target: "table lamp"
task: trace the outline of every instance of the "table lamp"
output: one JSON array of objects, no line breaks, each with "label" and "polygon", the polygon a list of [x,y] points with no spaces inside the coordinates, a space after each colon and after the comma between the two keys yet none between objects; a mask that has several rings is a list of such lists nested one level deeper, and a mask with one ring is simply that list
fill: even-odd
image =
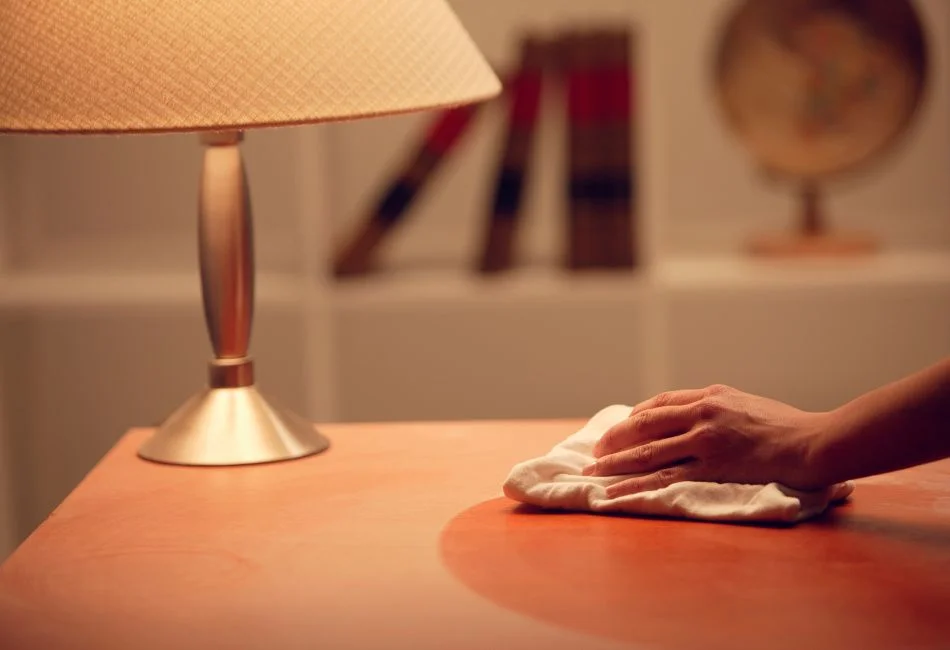
[{"label": "table lamp", "polygon": [[310,422],[271,405],[256,388],[249,350],[254,298],[253,234],[249,196],[240,147],[244,129],[294,125],[377,116],[477,102],[499,94],[500,82],[444,0],[12,0],[0,4],[0,132],[51,134],[130,134],[197,131],[205,149],[198,212],[198,243],[204,312],[213,351],[207,387],[171,414],[139,451],[141,457],[159,462],[203,466],[240,465],[298,458],[325,450],[329,443]]}]

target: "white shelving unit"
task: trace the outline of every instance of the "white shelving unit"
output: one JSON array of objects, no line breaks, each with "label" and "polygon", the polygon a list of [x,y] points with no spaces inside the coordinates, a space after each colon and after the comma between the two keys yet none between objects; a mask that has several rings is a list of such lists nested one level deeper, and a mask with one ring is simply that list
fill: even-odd
[{"label": "white shelving unit", "polygon": [[[454,0],[460,16],[492,61],[505,62],[520,28],[552,29],[565,21],[634,20],[641,26],[641,224],[646,266],[636,273],[567,273],[556,266],[562,224],[560,120],[556,106],[545,112],[523,233],[523,267],[498,278],[477,277],[465,268],[477,244],[493,169],[499,114],[491,108],[383,253],[384,273],[338,284],[327,277],[329,243],[352,224],[423,123],[422,115],[248,133],[246,150],[256,222],[259,275],[253,349],[262,390],[316,421],[586,416],[607,403],[637,401],[662,389],[722,382],[795,402],[805,408],[825,408],[950,352],[950,83],[950,34],[950,6],[942,0],[918,0],[931,28],[934,80],[927,107],[904,147],[862,183],[828,190],[835,225],[868,229],[889,243],[884,253],[869,259],[834,263],[779,263],[748,259],[736,252],[752,230],[787,228],[791,196],[759,184],[745,155],[722,130],[710,101],[703,65],[724,0],[593,0]],[[153,424],[203,384],[208,349],[200,304],[194,229],[199,147],[190,135],[156,138],[0,138],[0,382],[3,387],[0,465],[0,556],[5,532],[19,540],[50,511],[127,427]]]}]

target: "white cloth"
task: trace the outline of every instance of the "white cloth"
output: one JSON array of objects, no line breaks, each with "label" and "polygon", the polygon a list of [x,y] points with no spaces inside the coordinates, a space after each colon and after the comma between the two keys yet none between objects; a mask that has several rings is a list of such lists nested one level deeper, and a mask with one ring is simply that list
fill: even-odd
[{"label": "white cloth", "polygon": [[592,450],[595,444],[610,427],[628,416],[632,407],[623,405],[612,405],[601,410],[580,429],[543,456],[522,462],[514,466],[503,486],[505,495],[516,501],[548,509],[678,517],[703,520],[793,523],[818,515],[831,505],[848,497],[854,488],[850,481],[812,492],[801,492],[776,483],[761,485],[703,482],[679,482],[664,488],[610,499],[606,496],[605,487],[632,476],[598,477],[582,476],[582,469],[594,461]]}]

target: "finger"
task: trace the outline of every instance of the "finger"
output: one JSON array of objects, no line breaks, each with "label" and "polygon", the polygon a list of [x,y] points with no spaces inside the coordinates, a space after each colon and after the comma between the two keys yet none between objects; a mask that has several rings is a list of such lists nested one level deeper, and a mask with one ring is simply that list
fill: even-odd
[{"label": "finger", "polygon": [[684,389],[680,390],[663,392],[639,403],[632,408],[630,415],[634,415],[642,411],[663,406],[685,405],[693,403],[703,398],[706,394],[706,389]]},{"label": "finger", "polygon": [[702,418],[697,402],[681,406],[666,406],[646,410],[622,420],[608,429],[594,446],[593,455],[597,458],[654,440],[673,436],[686,432]]},{"label": "finger", "polygon": [[606,490],[607,497],[611,499],[632,494],[661,489],[678,482],[695,480],[696,461],[676,466],[665,468],[651,474],[622,481],[610,486]]},{"label": "finger", "polygon": [[694,457],[696,453],[694,436],[687,434],[651,442],[601,457],[582,471],[585,476],[610,476],[624,474],[633,474],[653,472]]}]

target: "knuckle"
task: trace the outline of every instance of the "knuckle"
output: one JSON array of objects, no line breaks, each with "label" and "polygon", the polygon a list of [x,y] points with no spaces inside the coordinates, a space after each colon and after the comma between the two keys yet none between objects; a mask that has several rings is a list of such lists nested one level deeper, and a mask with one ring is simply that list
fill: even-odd
[{"label": "knuckle", "polygon": [[699,420],[712,420],[721,414],[723,410],[722,404],[717,400],[708,398],[704,398],[696,405],[697,415]]},{"label": "knuckle", "polygon": [[638,492],[642,489],[641,482],[636,479],[629,479],[615,484],[607,488],[606,492],[609,498],[615,498]]},{"label": "knuckle", "polygon": [[613,475],[631,473],[635,473],[649,467],[655,455],[654,447],[650,444],[603,457],[596,461],[596,473],[600,475]]},{"label": "knuckle", "polygon": [[733,456],[736,450],[737,438],[734,430],[727,427],[710,427],[706,429],[700,429],[693,434],[697,436],[695,443],[697,451],[696,456],[706,460],[711,461],[725,457]]},{"label": "knuckle", "polygon": [[668,392],[662,392],[653,397],[653,405],[659,407],[663,406],[667,406],[671,404],[673,399],[672,393]]},{"label": "knuckle", "polygon": [[613,429],[611,429],[606,432],[596,444],[594,448],[595,456],[600,456],[607,452],[614,447],[618,433]]},{"label": "knuckle", "polygon": [[709,386],[704,391],[707,396],[716,396],[725,394],[733,390],[728,385],[716,383]]},{"label": "knuckle", "polygon": [[695,443],[700,450],[705,451],[715,447],[721,441],[722,437],[718,428],[709,424],[702,424],[693,431],[693,436]]},{"label": "knuckle", "polygon": [[631,420],[631,426],[634,431],[638,431],[644,429],[652,422],[653,418],[649,411],[643,411],[633,416]]},{"label": "knuckle", "polygon": [[645,491],[650,489],[650,486],[646,480],[641,478],[630,479],[628,486],[628,493],[637,493]]},{"label": "knuckle", "polygon": [[612,474],[616,469],[617,463],[617,459],[616,455],[602,457],[594,463],[594,471],[595,475],[600,475],[600,476]]},{"label": "knuckle", "polygon": [[655,456],[655,449],[653,444],[647,444],[631,450],[630,455],[631,464],[635,467],[645,467],[651,464]]},{"label": "knuckle", "polygon": [[622,443],[627,434],[629,427],[629,421],[623,421],[612,426],[603,434],[598,443],[598,447],[605,449],[613,449]]},{"label": "knuckle", "polygon": [[608,429],[597,444],[595,448],[599,455],[604,456],[619,450],[625,447],[629,438],[630,438],[632,421],[625,421]]},{"label": "knuckle", "polygon": [[668,486],[677,481],[678,471],[674,468],[664,468],[656,473],[656,482],[662,486]]}]

